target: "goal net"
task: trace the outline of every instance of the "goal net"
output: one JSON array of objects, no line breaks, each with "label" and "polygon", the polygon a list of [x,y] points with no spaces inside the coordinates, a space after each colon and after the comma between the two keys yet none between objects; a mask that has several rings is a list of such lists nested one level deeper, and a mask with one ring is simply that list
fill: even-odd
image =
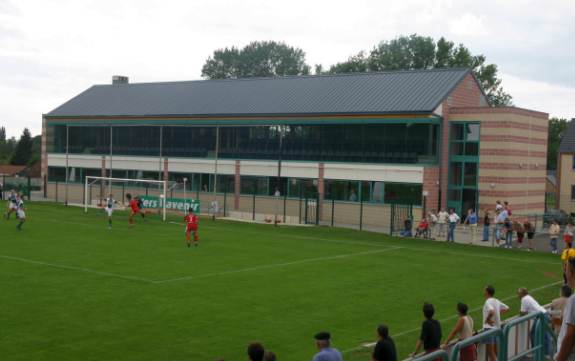
[{"label": "goal net", "polygon": [[136,179],[113,178],[107,177],[88,176],[85,178],[84,193],[84,209],[87,213],[88,208],[99,207],[104,207],[105,199],[111,196],[117,203],[117,207],[121,209],[129,206],[127,198],[129,194],[132,198],[137,197],[141,199],[144,210],[155,210],[162,215],[162,219],[166,221],[166,197],[168,190],[168,181]]}]

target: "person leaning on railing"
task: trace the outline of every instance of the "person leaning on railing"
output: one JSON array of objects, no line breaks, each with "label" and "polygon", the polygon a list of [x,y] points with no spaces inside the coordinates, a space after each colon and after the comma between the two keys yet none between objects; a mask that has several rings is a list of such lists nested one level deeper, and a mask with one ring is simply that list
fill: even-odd
[{"label": "person leaning on railing", "polygon": [[[457,337],[459,342],[473,336],[474,330],[474,323],[472,318],[467,314],[468,310],[468,306],[463,303],[458,303],[456,308],[459,317],[454,327],[441,347],[442,349],[446,349],[452,340],[453,340]],[[476,350],[475,343],[464,347],[460,351],[460,361],[472,361],[476,360]]]},{"label": "person leaning on railing", "polygon": [[[558,339],[557,347],[558,351],[556,358],[557,361],[575,360],[575,354],[574,350],[575,342],[575,295],[572,294],[567,300],[565,306],[562,323]],[[566,282],[569,287],[574,288],[575,286],[575,249],[566,249],[562,255],[562,259],[565,265],[565,272]]]}]

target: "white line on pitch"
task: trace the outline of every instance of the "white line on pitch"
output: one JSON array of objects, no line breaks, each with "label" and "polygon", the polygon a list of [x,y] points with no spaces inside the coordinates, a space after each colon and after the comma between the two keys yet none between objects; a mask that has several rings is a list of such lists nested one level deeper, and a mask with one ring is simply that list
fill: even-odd
[{"label": "white line on pitch", "polygon": [[[534,293],[563,283],[562,281],[558,281],[539,287],[529,290],[530,293]],[[368,342],[370,343],[365,343],[359,346],[342,351],[342,353],[346,353],[350,352],[364,348],[367,348],[375,346],[376,342]],[[417,328],[414,328],[409,330],[403,331],[391,336],[395,338],[403,336],[421,330],[421,326]],[[446,318],[440,319],[439,322],[444,322],[455,319],[460,316],[456,315],[453,315]],[[468,313],[478,312],[476,311],[482,310],[483,306],[479,306],[468,311]],[[517,297],[517,295],[511,295],[500,300],[503,301],[507,301]]]},{"label": "white line on pitch", "polygon": [[338,255],[321,257],[304,259],[290,262],[264,265],[240,269],[196,275],[187,276],[163,280],[153,282],[159,284],[181,281],[186,281],[233,274],[255,271],[259,270],[283,267],[314,262],[348,258],[351,257],[381,253],[401,249],[404,247],[393,247],[391,248],[382,249],[371,251],[343,254]]},{"label": "white line on pitch", "polygon": [[149,279],[134,276],[130,276],[100,271],[95,270],[86,268],[64,265],[45,262],[33,260],[17,257],[4,255],[0,255],[0,259],[1,258],[9,260],[38,265],[67,270],[71,270],[76,271],[103,276],[112,277],[126,280],[142,282],[149,283],[154,283],[154,281]]}]

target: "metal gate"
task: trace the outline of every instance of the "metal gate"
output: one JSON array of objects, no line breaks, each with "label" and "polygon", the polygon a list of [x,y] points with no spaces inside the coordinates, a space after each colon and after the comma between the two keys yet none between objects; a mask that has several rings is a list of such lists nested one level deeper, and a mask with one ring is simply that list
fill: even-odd
[{"label": "metal gate", "polygon": [[405,226],[405,221],[409,219],[413,226],[413,204],[399,204],[391,203],[390,220],[390,235],[399,235],[400,232],[404,230]]}]

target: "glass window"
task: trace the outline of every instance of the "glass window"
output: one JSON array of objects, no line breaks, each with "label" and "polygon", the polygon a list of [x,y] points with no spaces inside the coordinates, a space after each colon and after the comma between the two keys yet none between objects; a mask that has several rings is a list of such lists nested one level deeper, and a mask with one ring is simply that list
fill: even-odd
[{"label": "glass window", "polygon": [[449,184],[452,185],[459,186],[457,185],[462,185],[463,182],[462,177],[462,163],[460,162],[452,162],[450,163],[449,172]]},{"label": "glass window", "polygon": [[422,185],[420,184],[387,183],[385,185],[385,194],[384,198],[386,203],[395,203],[406,204],[421,205],[422,195]]},{"label": "glass window", "polygon": [[280,194],[280,196],[284,196],[286,191],[287,191],[287,186],[288,178],[283,177],[279,179],[279,183],[277,177],[269,177],[269,195],[275,195],[276,190],[279,190]]},{"label": "glass window", "polygon": [[317,180],[308,179],[304,179],[290,178],[289,181],[289,187],[288,196],[291,197],[313,198],[317,197]]},{"label": "glass window", "polygon": [[572,185],[571,188],[571,200],[575,200],[575,185]]},{"label": "glass window", "polygon": [[66,180],[66,168],[64,167],[48,167],[48,181],[53,182],[65,182]]},{"label": "glass window", "polygon": [[375,202],[384,202],[384,183],[382,182],[372,182],[372,190],[371,197],[370,201]]},{"label": "glass window", "polygon": [[450,140],[464,140],[464,124],[451,124],[450,130],[451,132],[450,136]]},{"label": "glass window", "polygon": [[345,201],[359,201],[358,189],[358,185],[359,185],[357,181],[333,180],[325,180],[325,199],[331,199]]},{"label": "glass window", "polygon": [[477,183],[477,163],[465,163],[464,172],[464,185],[466,186],[470,186],[475,187]]},{"label": "glass window", "polygon": [[267,177],[242,176],[241,181],[240,193],[247,195],[253,195],[255,191],[255,195],[268,195],[268,181]]},{"label": "glass window", "polygon": [[476,123],[472,124],[467,124],[467,129],[466,140],[469,141],[478,142],[480,139],[480,125]]},{"label": "glass window", "polygon": [[478,156],[479,154],[479,143],[466,143],[465,146],[465,155],[470,156]]},{"label": "glass window", "polygon": [[452,142],[450,146],[450,155],[457,156],[459,156],[464,155],[464,143],[458,142]]},{"label": "glass window", "polygon": [[461,191],[459,190],[449,190],[448,193],[448,200],[451,201],[460,201],[461,199]]},{"label": "glass window", "polygon": [[137,155],[160,156],[160,127],[148,126],[119,126],[117,127],[113,127],[112,133],[113,139],[113,154],[126,155]]}]

